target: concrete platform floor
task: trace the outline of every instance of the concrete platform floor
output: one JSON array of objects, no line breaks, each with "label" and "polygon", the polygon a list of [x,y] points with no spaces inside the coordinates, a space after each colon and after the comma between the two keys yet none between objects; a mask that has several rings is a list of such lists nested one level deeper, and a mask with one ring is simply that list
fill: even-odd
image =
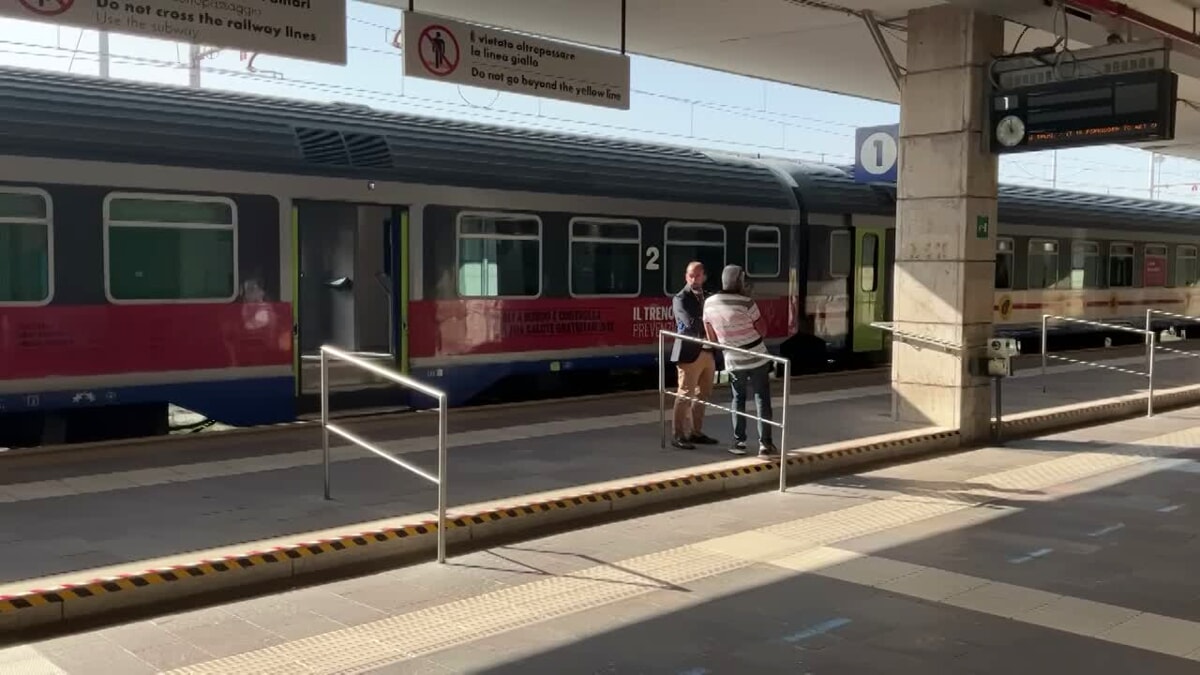
[{"label": "concrete platform floor", "polygon": [[[308,429],[249,435],[203,434],[194,439],[45,454],[0,455],[0,542],[7,550],[0,560],[0,596],[187,562],[221,547],[235,547],[229,554],[262,549],[261,542],[400,516],[429,517],[436,500],[434,487],[356,449],[338,449],[333,468],[333,501],[324,501],[318,431]],[[656,394],[494,409],[451,411],[449,503],[452,507],[703,464],[729,458],[722,445],[685,452],[659,448]],[[847,376],[803,381],[789,411],[793,449],[920,427],[892,422],[886,385],[856,386],[862,378]],[[1047,394],[1036,371],[1026,371],[1006,385],[1005,406],[1012,413],[1125,394],[1144,386],[1144,381],[1125,374],[1073,366],[1054,367]],[[435,416],[413,415],[379,421],[363,421],[346,425],[421,466],[435,467]],[[1200,359],[1161,357],[1159,387],[1200,383]],[[712,415],[705,429],[725,442],[731,437],[727,415]],[[1137,369],[1137,357],[1107,363]],[[717,400],[728,401],[727,389],[717,389]]]},{"label": "concrete platform floor", "polygon": [[87,673],[652,673],[700,675],[724,673],[1115,673],[1194,674],[1200,670],[1200,482],[1200,407],[802,485],[784,493],[761,494],[583,530],[452,558],[446,566],[428,564],[2,650],[0,672]]}]

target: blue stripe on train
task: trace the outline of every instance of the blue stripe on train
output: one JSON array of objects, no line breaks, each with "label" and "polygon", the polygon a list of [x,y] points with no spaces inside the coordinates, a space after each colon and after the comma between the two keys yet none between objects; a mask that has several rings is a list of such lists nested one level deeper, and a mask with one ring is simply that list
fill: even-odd
[{"label": "blue stripe on train", "polygon": [[[577,371],[600,371],[624,369],[654,369],[657,362],[657,353],[647,353],[526,361],[503,361],[505,355],[499,354],[495,362],[445,366],[436,368],[420,367],[413,369],[412,376],[448,393],[451,406],[462,405],[505,378],[510,376]],[[425,407],[432,405],[413,398],[414,407]],[[771,353],[778,354],[778,346],[773,345],[768,348]]]},{"label": "blue stripe on train", "polygon": [[29,412],[67,410],[88,407],[169,402],[230,425],[245,426],[280,423],[295,420],[294,379],[289,376],[279,377],[117,387],[104,387],[87,390],[50,391],[25,394],[7,394],[0,397],[0,412]]}]

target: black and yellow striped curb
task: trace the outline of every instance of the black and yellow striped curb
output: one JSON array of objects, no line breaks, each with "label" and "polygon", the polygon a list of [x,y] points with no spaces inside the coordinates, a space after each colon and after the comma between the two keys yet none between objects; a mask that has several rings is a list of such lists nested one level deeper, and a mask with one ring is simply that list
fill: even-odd
[{"label": "black and yellow striped curb", "polygon": [[[436,547],[437,522],[428,521],[388,528],[138,573],[0,597],[0,633],[65,620],[72,615],[71,606],[111,597],[111,612],[208,592],[203,581],[216,579],[228,586],[250,586],[260,581],[245,572],[268,570],[272,579],[306,574],[302,561],[329,557],[333,567],[343,562],[336,554],[363,549],[378,549],[381,557],[401,554],[383,550],[399,542],[411,543],[404,553],[432,552]],[[661,479],[639,482],[540,501],[488,509],[476,513],[451,515],[447,521],[447,536],[453,530],[468,530],[464,538],[479,544],[502,534],[490,526],[504,523],[506,536],[519,532],[536,537],[538,528],[547,524],[546,514],[563,515],[557,522],[586,519],[598,512],[639,505],[640,497],[651,495],[684,500],[695,495],[726,492],[730,481],[739,488],[756,487],[765,489],[777,483],[780,459],[744,459]],[[882,458],[917,455],[958,448],[962,437],[957,430],[942,430],[931,432],[910,432],[852,446],[842,443],[788,456],[789,477],[798,482],[812,473],[851,470]],[[1127,414],[1131,402],[1127,400],[1109,400],[1074,411],[1022,415],[1021,425],[1038,425],[1042,432],[1056,426],[1070,426],[1080,416]],[[1184,393],[1192,400],[1200,399],[1200,386],[1187,391],[1163,391],[1163,405],[1181,405]],[[164,586],[180,588],[177,594],[138,594],[137,590]],[[347,554],[344,564],[356,562]]]},{"label": "black and yellow striped curb", "polygon": [[[1034,411],[1012,415],[1002,420],[1001,430],[1007,438],[1016,435],[1025,436],[1046,432],[1080,423],[1103,422],[1145,413],[1147,406],[1147,396],[1134,394],[1116,397],[1045,411]],[[1154,411],[1161,411],[1194,405],[1200,402],[1200,386],[1191,385],[1158,391],[1154,396]]]}]

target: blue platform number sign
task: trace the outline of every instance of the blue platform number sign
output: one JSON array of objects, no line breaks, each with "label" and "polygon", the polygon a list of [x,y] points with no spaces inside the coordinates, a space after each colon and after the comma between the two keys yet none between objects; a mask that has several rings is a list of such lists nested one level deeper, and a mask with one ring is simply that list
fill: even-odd
[{"label": "blue platform number sign", "polygon": [[899,124],[881,126],[858,128],[856,132],[856,151],[854,169],[854,178],[857,183],[893,183],[897,180]]}]

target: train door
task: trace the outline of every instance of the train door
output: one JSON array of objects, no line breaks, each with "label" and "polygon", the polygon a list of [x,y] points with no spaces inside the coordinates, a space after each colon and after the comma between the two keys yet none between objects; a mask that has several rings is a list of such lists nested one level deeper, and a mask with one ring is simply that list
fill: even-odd
[{"label": "train door", "polygon": [[[407,304],[403,260],[407,210],[395,206],[306,201],[296,202],[293,215],[294,287],[298,394],[307,395],[317,394],[320,386],[320,346],[332,345],[389,368],[407,368],[407,343],[403,317]],[[405,402],[407,395],[380,378],[344,363],[330,363],[330,391],[368,393],[368,397],[356,396],[360,404],[394,405]]]},{"label": "train door", "polygon": [[878,352],[884,349],[884,331],[871,327],[871,323],[884,321],[887,307],[886,296],[886,229],[879,227],[855,227],[855,260],[852,295],[854,299],[854,324],[852,332],[853,352]]}]

